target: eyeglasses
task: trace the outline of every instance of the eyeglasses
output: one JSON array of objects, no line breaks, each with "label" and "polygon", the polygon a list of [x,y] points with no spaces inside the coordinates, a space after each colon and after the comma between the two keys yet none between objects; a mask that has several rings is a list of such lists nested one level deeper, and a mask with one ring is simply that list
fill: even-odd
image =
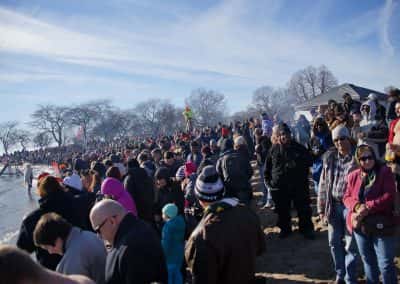
[{"label": "eyeglasses", "polygon": [[99,235],[100,235],[100,231],[103,226],[104,226],[108,219],[107,217],[100,225],[95,228],[94,229],[95,232]]},{"label": "eyeglasses", "polygon": [[372,160],[370,161],[374,160],[373,156],[362,156],[364,157],[360,157],[359,160],[365,162],[368,160]]},{"label": "eyeglasses", "polygon": [[343,141],[346,140],[346,137],[339,137],[335,139],[334,138],[333,142],[336,143],[339,141]]}]

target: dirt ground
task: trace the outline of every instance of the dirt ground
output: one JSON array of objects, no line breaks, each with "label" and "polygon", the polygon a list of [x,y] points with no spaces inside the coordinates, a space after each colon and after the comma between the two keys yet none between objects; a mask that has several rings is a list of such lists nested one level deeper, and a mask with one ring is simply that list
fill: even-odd
[{"label": "dirt ground", "polygon": [[[259,201],[262,195],[260,191],[260,182],[258,172],[252,179],[254,190],[254,198],[252,206],[256,211],[260,217],[261,223],[265,234],[267,250],[264,254],[257,259],[256,267],[257,277],[260,283],[330,283],[335,279],[335,275],[328,245],[327,232],[327,228],[321,224],[314,213],[313,221],[316,231],[316,240],[306,240],[297,231],[297,219],[294,211],[293,214],[293,225],[294,233],[287,238],[282,240],[278,238],[279,229],[275,227],[276,219],[276,215],[271,209],[261,209],[255,205]],[[396,265],[397,267],[399,283],[400,283],[400,236],[397,252]],[[360,283],[363,283],[363,273],[361,259],[359,262]],[[316,198],[312,195],[312,202],[313,210],[316,214],[315,202]]]}]

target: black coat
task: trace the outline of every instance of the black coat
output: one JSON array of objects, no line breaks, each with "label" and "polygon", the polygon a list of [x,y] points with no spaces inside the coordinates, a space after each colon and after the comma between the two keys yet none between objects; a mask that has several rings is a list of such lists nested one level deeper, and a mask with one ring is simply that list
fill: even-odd
[{"label": "black coat", "polygon": [[16,244],[20,248],[30,253],[35,252],[37,259],[41,265],[54,271],[61,258],[59,255],[51,255],[47,253],[48,252],[35,246],[33,239],[33,232],[38,221],[43,215],[50,212],[54,212],[60,215],[75,226],[80,226],[82,225],[77,212],[74,207],[74,198],[70,193],[64,192],[58,192],[49,195],[39,200],[39,208],[36,209],[27,216],[26,216],[22,222]]},{"label": "black coat", "polygon": [[106,284],[128,284],[135,283],[142,284],[155,282],[168,283],[167,269],[164,255],[162,249],[160,240],[155,231],[146,223],[130,214],[125,216],[120,224],[114,239],[113,249],[108,253],[106,263],[105,274]]},{"label": "black coat", "polygon": [[126,190],[130,193],[135,202],[139,218],[149,222],[153,222],[153,209],[155,197],[154,196],[154,190],[153,181],[148,175],[146,171],[142,168],[137,167],[129,169],[127,174],[124,180],[124,186]]},{"label": "black coat", "polygon": [[302,187],[308,187],[308,182],[309,168],[312,164],[312,156],[305,147],[295,141],[291,141],[288,145],[284,145],[276,144],[272,146],[266,158],[265,170],[264,177],[265,175],[265,180],[272,188],[283,189],[294,189]]},{"label": "black coat", "polygon": [[239,152],[233,150],[229,150],[223,153],[222,155],[218,160],[216,165],[216,169],[222,180],[224,184],[225,190],[225,196],[230,197],[237,197],[237,193],[240,191],[250,192],[252,190],[250,180],[253,174],[253,170],[250,163],[247,150]]}]

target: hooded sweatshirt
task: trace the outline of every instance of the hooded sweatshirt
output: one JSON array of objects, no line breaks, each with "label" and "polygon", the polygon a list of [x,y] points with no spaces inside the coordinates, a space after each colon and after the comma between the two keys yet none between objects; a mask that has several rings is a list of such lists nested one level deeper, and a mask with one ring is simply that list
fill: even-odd
[{"label": "hooded sweatshirt", "polygon": [[129,192],[125,190],[123,184],[118,180],[114,178],[110,177],[107,177],[103,182],[101,186],[101,193],[105,195],[110,195],[113,199],[121,204],[126,210],[130,212],[137,217],[137,211],[135,203]]},{"label": "hooded sweatshirt", "polygon": [[[373,126],[377,125],[377,121],[375,120],[376,110],[376,104],[372,100],[368,100],[362,104],[360,109],[362,114],[362,119],[360,123],[360,131],[364,133],[368,134]],[[378,144],[377,144],[366,137],[362,139],[358,139],[358,141],[357,145],[367,144],[371,146],[375,152],[376,156],[379,157],[379,155]],[[365,114],[362,110],[362,109],[364,105],[365,105],[369,106],[370,110],[368,114]]]}]

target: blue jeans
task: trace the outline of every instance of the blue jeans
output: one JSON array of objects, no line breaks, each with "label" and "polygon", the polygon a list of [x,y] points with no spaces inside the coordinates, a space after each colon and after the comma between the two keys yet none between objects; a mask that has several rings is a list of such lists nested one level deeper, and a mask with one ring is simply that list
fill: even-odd
[{"label": "blue jeans", "polygon": [[168,273],[168,284],[182,284],[183,282],[183,278],[181,272],[181,266],[179,265],[173,264],[169,264],[167,265]]},{"label": "blue jeans", "polygon": [[397,283],[396,267],[395,269],[394,259],[396,251],[396,238],[393,236],[387,237],[367,236],[359,232],[354,232],[354,234],[361,256],[367,280],[367,284],[379,283],[379,274],[382,275],[383,284],[393,284]]},{"label": "blue jeans", "polygon": [[263,193],[262,201],[265,205],[267,202],[268,201],[272,201],[272,198],[269,187],[267,186],[265,182],[264,177],[265,164],[263,165],[259,165],[259,170],[261,182],[262,191]]},{"label": "blue jeans", "polygon": [[337,280],[343,280],[347,283],[357,283],[357,250],[356,243],[353,236],[348,233],[346,227],[346,220],[347,210],[343,204],[339,203],[333,203],[331,215],[329,218],[328,231],[328,240],[334,264]]}]

